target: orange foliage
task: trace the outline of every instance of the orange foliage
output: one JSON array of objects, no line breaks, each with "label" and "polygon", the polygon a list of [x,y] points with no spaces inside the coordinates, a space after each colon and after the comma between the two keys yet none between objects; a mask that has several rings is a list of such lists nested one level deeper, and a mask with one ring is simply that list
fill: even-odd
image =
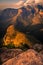
[{"label": "orange foliage", "polygon": [[12,43],[17,47],[21,45],[21,43],[24,43],[25,45],[25,43],[29,45],[30,47],[31,43],[27,38],[26,35],[22,33],[15,30],[13,25],[12,25],[10,26],[9,26],[5,35],[3,39],[4,41],[4,45],[9,45],[7,44]]}]

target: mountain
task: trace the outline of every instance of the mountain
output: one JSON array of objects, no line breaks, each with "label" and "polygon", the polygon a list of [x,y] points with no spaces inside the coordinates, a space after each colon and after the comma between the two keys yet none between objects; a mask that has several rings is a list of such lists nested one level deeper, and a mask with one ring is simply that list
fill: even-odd
[{"label": "mountain", "polygon": [[[2,10],[2,12],[0,14],[0,18],[1,20],[3,17],[3,21],[5,18],[5,20],[11,18],[16,15],[17,15],[18,11],[18,9],[9,8]],[[35,8],[40,9],[38,10],[43,10],[43,6],[41,5],[37,5],[32,7],[31,5],[27,5],[27,7],[24,7],[26,6],[19,8],[22,9],[23,12],[21,13],[25,16],[24,14],[29,15],[29,13],[35,13]]]},{"label": "mountain", "polygon": [[[38,40],[43,42],[42,40],[43,40],[43,34],[42,35],[40,34],[41,37],[42,37],[42,40],[39,39],[40,37],[39,36],[37,37],[38,34],[39,33],[40,29],[43,29],[43,6],[39,5],[33,7],[31,5],[27,5],[26,7],[24,6],[24,7],[22,7],[20,9],[12,9],[12,8],[7,8],[7,9],[5,9],[1,12],[1,15],[0,15],[0,39],[3,38],[6,32],[6,30],[8,28],[8,26],[10,26],[10,25],[14,25],[15,28],[19,31],[24,33],[27,34],[28,31],[28,34],[30,34],[36,37],[36,38],[38,38]],[[43,32],[42,30],[41,33]],[[37,31],[37,34],[36,34]],[[42,14],[41,14],[42,13]]]},{"label": "mountain", "polygon": [[[2,64],[2,65],[6,65],[4,64],[9,65],[10,63],[10,65],[14,64],[15,65],[23,65],[21,64],[26,65],[24,64],[29,65],[43,65],[43,61],[42,63],[43,59],[43,6],[41,4],[37,3],[38,4],[32,4],[36,1],[34,0],[29,1],[31,0],[29,0],[25,0],[28,2],[25,2],[25,5],[27,6],[22,6],[21,8],[15,9],[11,8],[7,8],[1,11],[0,9],[0,65]],[[22,51],[19,49],[21,49],[25,52],[21,53]],[[15,50],[13,49],[11,48],[15,48]],[[21,54],[19,54],[20,51]],[[29,49],[31,50],[26,50]],[[2,63],[3,61],[3,64]]]},{"label": "mountain", "polygon": [[1,13],[0,17],[6,20],[7,19],[8,19],[16,15],[17,13],[17,9],[9,8],[5,9],[1,12]]}]

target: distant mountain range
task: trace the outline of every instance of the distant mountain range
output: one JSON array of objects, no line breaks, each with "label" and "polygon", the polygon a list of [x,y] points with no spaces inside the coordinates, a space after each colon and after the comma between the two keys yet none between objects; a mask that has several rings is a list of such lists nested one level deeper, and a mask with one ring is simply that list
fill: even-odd
[{"label": "distant mountain range", "polygon": [[[5,20],[6,19],[10,18],[14,16],[18,13],[18,9],[8,8],[3,10],[2,11],[0,15],[0,19],[2,16]],[[43,10],[43,6],[42,5],[38,5],[33,7],[30,5],[28,5],[25,7],[26,6],[19,8],[22,9],[23,13],[22,14],[35,13],[35,8],[38,8],[38,10]],[[30,8],[31,10],[30,12],[29,10]],[[28,11],[27,9],[28,8]],[[1,11],[1,10],[0,9],[0,11]]]}]

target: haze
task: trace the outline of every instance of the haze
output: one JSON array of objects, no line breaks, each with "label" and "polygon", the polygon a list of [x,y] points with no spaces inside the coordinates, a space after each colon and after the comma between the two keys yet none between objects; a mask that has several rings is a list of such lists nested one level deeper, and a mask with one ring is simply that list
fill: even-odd
[{"label": "haze", "polygon": [[[11,8],[16,8],[16,9],[21,7],[25,4],[24,3],[28,2],[28,3],[32,1],[32,0],[0,0],[0,9]],[[43,3],[43,1],[41,0],[33,0],[35,3]],[[27,5],[27,4],[26,3],[26,5]]]}]

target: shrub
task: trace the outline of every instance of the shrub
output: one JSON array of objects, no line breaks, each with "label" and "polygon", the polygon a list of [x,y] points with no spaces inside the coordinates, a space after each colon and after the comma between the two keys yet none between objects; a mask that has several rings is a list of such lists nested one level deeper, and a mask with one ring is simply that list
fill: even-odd
[{"label": "shrub", "polygon": [[10,48],[15,48],[15,45],[13,43],[9,43],[6,47],[12,49]]}]

